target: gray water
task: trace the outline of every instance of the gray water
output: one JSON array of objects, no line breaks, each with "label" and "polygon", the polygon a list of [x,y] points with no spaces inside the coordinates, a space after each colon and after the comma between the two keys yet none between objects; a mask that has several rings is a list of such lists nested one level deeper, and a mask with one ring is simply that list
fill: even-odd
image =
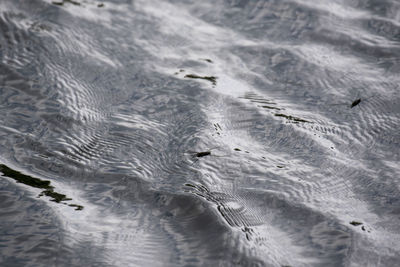
[{"label": "gray water", "polygon": [[253,0],[198,1],[190,0],[111,0],[102,2],[85,0],[0,0],[0,266],[398,266],[400,260],[400,2],[396,0]]}]

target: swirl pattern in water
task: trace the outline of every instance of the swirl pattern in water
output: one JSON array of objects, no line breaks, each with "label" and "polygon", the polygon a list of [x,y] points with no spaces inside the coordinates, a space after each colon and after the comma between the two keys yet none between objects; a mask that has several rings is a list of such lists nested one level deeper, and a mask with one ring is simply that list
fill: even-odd
[{"label": "swirl pattern in water", "polygon": [[221,1],[163,0],[1,0],[0,8],[0,266],[397,266],[400,261],[400,5],[397,0],[283,0],[227,0]]}]

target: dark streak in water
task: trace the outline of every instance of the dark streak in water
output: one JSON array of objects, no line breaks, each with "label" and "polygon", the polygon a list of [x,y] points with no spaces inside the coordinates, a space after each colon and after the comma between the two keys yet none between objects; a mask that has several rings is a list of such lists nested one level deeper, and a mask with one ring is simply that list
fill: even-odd
[{"label": "dark streak in water", "polygon": [[52,1],[52,4],[62,6],[64,3],[64,1],[59,2],[55,1]]},{"label": "dark streak in water", "polygon": [[312,122],[296,117],[292,116],[279,113],[276,113],[275,116],[279,117],[283,117],[289,120],[297,122],[311,123]]},{"label": "dark streak in water", "polygon": [[[0,170],[3,174],[2,176],[11,178],[15,180],[19,183],[22,183],[29,186],[36,188],[45,189],[37,197],[46,196],[52,198],[49,200],[57,203],[61,203],[64,201],[68,201],[72,200],[72,199],[63,194],[57,193],[59,192],[54,191],[54,187],[50,185],[51,181],[43,180],[26,175],[19,172],[10,168],[3,164],[0,164]],[[75,204],[68,204],[72,207],[76,207],[76,210],[82,210],[83,206]]]},{"label": "dark streak in water", "polygon": [[217,134],[220,135],[221,135],[222,128],[221,127],[218,123],[214,123],[214,128]]},{"label": "dark streak in water", "polygon": [[188,74],[183,77],[185,78],[198,79],[202,79],[207,80],[211,82],[212,82],[213,85],[216,85],[216,81],[217,77],[213,76],[201,76],[194,74]]},{"label": "dark streak in water", "polygon": [[268,109],[281,110],[280,108],[270,106],[264,105],[262,106],[260,106],[260,107]]},{"label": "dark streak in water", "polygon": [[72,0],[64,0],[64,2],[73,4],[74,5],[82,5],[80,3]]},{"label": "dark streak in water", "polygon": [[364,224],[361,222],[355,221],[351,221],[350,224],[354,226],[358,226]]},{"label": "dark streak in water", "polygon": [[64,3],[68,3],[79,6],[81,5],[80,3],[73,0],[64,0],[60,2],[56,1],[52,1],[52,4],[56,5],[60,5],[61,7]]},{"label": "dark streak in water", "polygon": [[209,63],[213,63],[213,61],[211,59],[205,58],[200,59],[203,60]]},{"label": "dark streak in water", "polygon": [[28,185],[32,187],[50,190],[54,189],[55,188],[50,185],[50,181],[43,180],[26,175],[25,175],[6,166],[7,165],[0,164],[0,171],[4,174],[1,176],[5,176],[13,179],[20,183],[22,183]]}]

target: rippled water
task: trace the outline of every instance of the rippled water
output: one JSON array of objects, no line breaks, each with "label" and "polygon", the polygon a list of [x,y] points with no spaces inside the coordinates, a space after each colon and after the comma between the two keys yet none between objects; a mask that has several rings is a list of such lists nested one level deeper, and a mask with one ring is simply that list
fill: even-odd
[{"label": "rippled water", "polygon": [[111,0],[102,2],[86,0],[1,0],[0,5],[0,199],[0,266],[397,266],[400,260],[400,3],[395,0],[295,0],[275,1]]}]

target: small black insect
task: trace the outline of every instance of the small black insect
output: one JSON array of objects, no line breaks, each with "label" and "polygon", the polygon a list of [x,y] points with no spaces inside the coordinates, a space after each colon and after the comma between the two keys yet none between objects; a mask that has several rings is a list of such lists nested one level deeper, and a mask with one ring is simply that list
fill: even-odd
[{"label": "small black insect", "polygon": [[356,106],[361,102],[361,98],[359,98],[354,101],[352,103],[350,107],[351,108],[352,108]]},{"label": "small black insect", "polygon": [[201,158],[208,156],[219,157],[224,157],[221,155],[217,155],[213,153],[212,155],[212,150],[217,148],[219,147],[215,147],[205,151],[199,151],[201,152],[193,151],[189,151],[185,153],[190,153],[194,164],[194,162],[196,162]]}]

